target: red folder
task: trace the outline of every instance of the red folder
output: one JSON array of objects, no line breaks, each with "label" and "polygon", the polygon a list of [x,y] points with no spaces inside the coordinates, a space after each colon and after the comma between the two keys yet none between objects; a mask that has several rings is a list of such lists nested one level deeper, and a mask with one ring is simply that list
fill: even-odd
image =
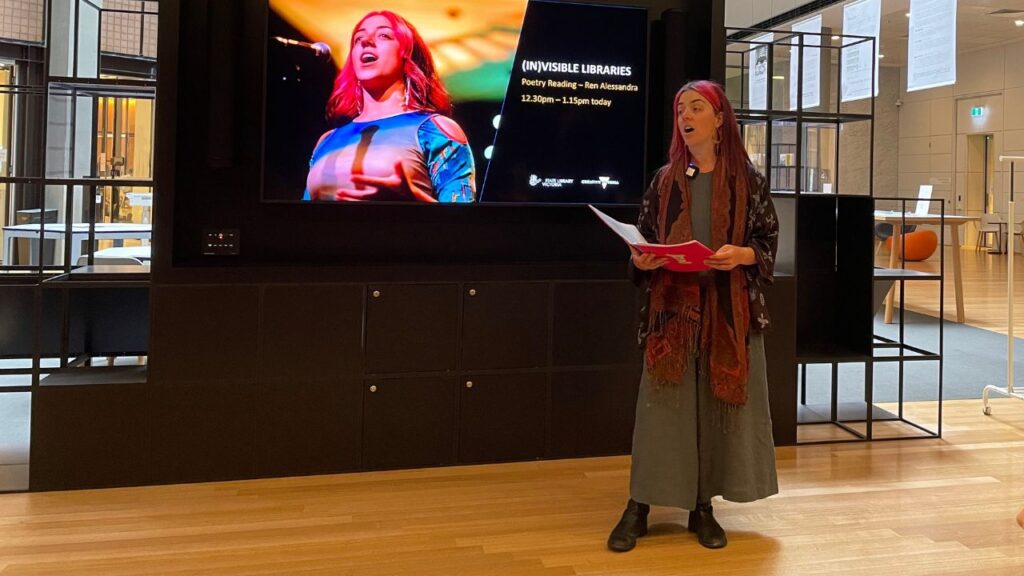
[{"label": "red folder", "polygon": [[685,243],[672,245],[639,243],[629,245],[643,253],[649,253],[666,258],[669,262],[664,265],[665,269],[680,272],[697,272],[710,269],[704,264],[704,260],[713,255],[713,251],[699,241],[693,240]]},{"label": "red folder", "polygon": [[636,226],[620,222],[610,217],[591,205],[589,206],[596,216],[618,235],[630,246],[643,253],[648,253],[667,258],[669,262],[663,267],[669,270],[680,272],[697,272],[710,269],[703,261],[714,253],[710,248],[695,240],[680,244],[669,245],[648,243]]}]

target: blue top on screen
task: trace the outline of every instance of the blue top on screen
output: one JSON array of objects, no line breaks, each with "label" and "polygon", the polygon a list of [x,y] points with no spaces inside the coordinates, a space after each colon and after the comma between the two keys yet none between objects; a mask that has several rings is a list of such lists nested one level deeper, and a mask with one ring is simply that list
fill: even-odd
[{"label": "blue top on screen", "polygon": [[[437,114],[415,111],[366,122],[351,122],[324,134],[313,151],[303,200],[414,200],[429,197],[444,203],[472,203],[476,198],[474,161],[464,133],[453,120]],[[368,182],[359,175],[373,180]]]}]

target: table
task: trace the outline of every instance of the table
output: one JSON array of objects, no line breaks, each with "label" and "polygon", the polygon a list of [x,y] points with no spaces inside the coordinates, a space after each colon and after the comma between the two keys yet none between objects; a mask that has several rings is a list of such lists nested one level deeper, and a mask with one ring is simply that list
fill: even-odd
[{"label": "table", "polygon": [[[40,256],[40,223],[7,226],[3,227],[4,248],[3,263],[9,266],[13,255],[15,238],[29,238],[37,241],[31,243],[30,264],[38,264]],[[95,239],[118,241],[128,239],[150,240],[152,233],[152,226],[148,224],[108,223],[95,223]],[[70,262],[75,265],[82,252],[82,242],[89,239],[89,223],[73,223],[71,229],[72,236]],[[65,239],[67,232],[65,223],[45,223],[41,236],[46,239]]]},{"label": "table", "polygon": [[[893,225],[894,230],[892,248],[890,253],[889,268],[897,268],[898,255],[901,251],[902,235],[894,232],[902,229],[902,225],[949,225],[952,253],[952,263],[956,304],[956,322],[964,324],[965,320],[960,248],[960,227],[969,222],[979,221],[981,217],[973,216],[947,215],[943,217],[939,215],[929,215],[905,214],[882,211],[876,211],[874,217],[876,222],[885,222]],[[892,324],[894,299],[896,289],[895,284],[886,297],[885,322]]]}]

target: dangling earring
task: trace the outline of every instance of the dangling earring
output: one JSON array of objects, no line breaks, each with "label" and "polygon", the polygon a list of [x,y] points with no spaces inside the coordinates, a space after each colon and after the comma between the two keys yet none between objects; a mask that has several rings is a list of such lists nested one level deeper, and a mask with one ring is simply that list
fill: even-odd
[{"label": "dangling earring", "polygon": [[717,127],[715,134],[714,143],[716,156],[718,156],[720,152],[721,134],[721,127]]},{"label": "dangling earring", "polygon": [[406,77],[405,82],[404,105],[407,110],[409,107],[410,83],[408,77]]},{"label": "dangling earring", "polygon": [[362,105],[364,96],[362,87],[360,82],[357,79],[357,88],[359,93],[359,97],[356,103],[357,111],[357,115],[362,113]]}]

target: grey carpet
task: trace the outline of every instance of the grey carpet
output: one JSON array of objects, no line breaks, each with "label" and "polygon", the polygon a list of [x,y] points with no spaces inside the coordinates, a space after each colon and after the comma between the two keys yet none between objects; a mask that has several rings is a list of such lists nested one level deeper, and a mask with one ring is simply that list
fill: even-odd
[{"label": "grey carpet", "polygon": [[[944,327],[943,396],[945,400],[968,399],[980,399],[985,385],[1006,386],[1007,335],[962,324],[946,321]],[[904,395],[906,401],[934,400],[938,399],[938,362],[904,362]],[[938,319],[920,314],[905,312],[904,342],[931,351],[938,352]],[[864,364],[842,364],[839,368],[839,402],[864,401]],[[890,402],[898,399],[898,365],[875,362],[874,367],[874,396],[876,402]],[[808,367],[807,404],[822,404],[830,402],[831,365],[813,365]],[[1015,338],[1014,386],[1020,391],[1024,391],[1024,339]],[[885,325],[881,312],[875,317],[875,334],[895,339],[898,335],[898,324]],[[993,394],[992,398],[1004,397]]]}]

